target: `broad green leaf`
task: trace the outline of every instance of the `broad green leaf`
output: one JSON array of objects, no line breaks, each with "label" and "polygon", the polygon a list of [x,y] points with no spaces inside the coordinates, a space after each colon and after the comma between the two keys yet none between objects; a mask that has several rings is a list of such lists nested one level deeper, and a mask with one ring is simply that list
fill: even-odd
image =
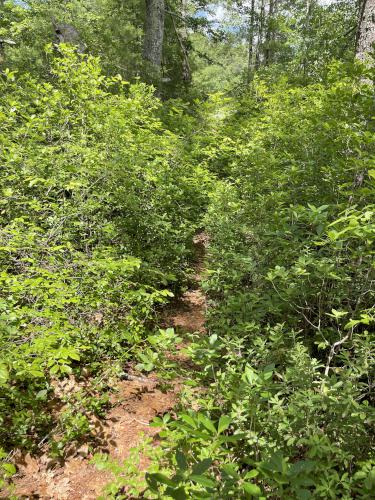
[{"label": "broad green leaf", "polygon": [[48,392],[45,388],[44,390],[40,390],[36,395],[36,399],[39,400],[46,400]]},{"label": "broad green leaf", "polygon": [[188,466],[186,458],[184,454],[179,450],[177,450],[175,455],[177,464],[180,470],[185,471],[188,469]]},{"label": "broad green leaf", "polygon": [[153,474],[148,474],[148,476],[150,479],[162,484],[164,484],[172,487],[177,486],[175,482],[169,478],[165,474],[159,473],[151,473]]},{"label": "broad green leaf", "polygon": [[212,464],[212,459],[210,458],[206,458],[201,461],[193,466],[192,470],[192,474],[196,475],[200,475],[204,473],[205,471],[209,469],[209,468]]},{"label": "broad green leaf", "polygon": [[191,475],[190,478],[190,480],[199,484],[206,487],[210,488],[214,488],[216,484],[216,482],[209,478],[205,476],[199,475]]},{"label": "broad green leaf", "polygon": [[15,472],[17,471],[15,465],[10,463],[2,463],[1,466],[5,472],[6,472],[8,476],[12,476],[17,473]]},{"label": "broad green leaf", "polygon": [[257,497],[261,495],[262,493],[261,489],[256,485],[252,483],[244,483],[243,486],[243,488],[246,493]]},{"label": "broad green leaf", "polygon": [[234,464],[224,464],[222,468],[223,471],[229,476],[237,480],[241,478],[240,477],[237,472],[235,467]]},{"label": "broad green leaf", "polygon": [[257,477],[259,475],[259,471],[255,469],[252,470],[246,473],[245,478],[246,479],[251,479]]},{"label": "broad green leaf", "polygon": [[198,415],[198,420],[203,424],[206,429],[214,434],[217,432],[214,424],[210,419],[201,413],[199,414]]},{"label": "broad green leaf", "polygon": [[77,351],[71,350],[70,350],[68,354],[69,358],[77,361],[80,361],[80,356]]},{"label": "broad green leaf", "polygon": [[194,418],[187,414],[180,414],[179,417],[185,422],[192,427],[195,428],[197,427],[197,425],[194,419]]},{"label": "broad green leaf", "polygon": [[7,382],[9,378],[9,374],[7,366],[4,364],[0,364],[0,385],[5,385]]},{"label": "broad green leaf", "polygon": [[218,434],[221,434],[223,431],[227,430],[232,420],[231,417],[223,415],[223,416],[220,417],[218,425]]},{"label": "broad green leaf", "polygon": [[188,497],[183,486],[179,486],[181,487],[175,489],[170,487],[166,487],[168,488],[165,490],[165,495],[175,500],[186,500]]}]

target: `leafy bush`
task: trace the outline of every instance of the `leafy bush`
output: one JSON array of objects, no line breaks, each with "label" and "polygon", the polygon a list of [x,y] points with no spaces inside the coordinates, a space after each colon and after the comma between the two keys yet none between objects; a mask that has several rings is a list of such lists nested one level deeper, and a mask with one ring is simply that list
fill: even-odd
[{"label": "leafy bush", "polygon": [[160,104],[153,94],[153,89],[143,84],[130,85],[119,77],[107,78],[102,76],[97,58],[79,56],[71,47],[60,47],[60,54],[54,55],[49,81],[40,82],[27,75],[19,77],[8,70],[0,82],[1,158],[3,181],[1,202],[0,267],[1,294],[0,299],[0,441],[5,448],[16,445],[31,447],[40,433],[51,427],[51,414],[41,409],[53,398],[52,378],[81,374],[83,366],[89,366],[92,373],[104,369],[106,358],[120,362],[135,358],[150,328],[156,309],[173,295],[168,286],[176,289],[187,271],[192,238],[206,200],[205,186],[210,182],[207,174],[179,160],[182,146],[178,137],[163,128],[157,116]]},{"label": "leafy bush", "polygon": [[[210,303],[208,322],[210,337],[196,340],[189,346],[193,359],[200,367],[200,383],[208,386],[208,391],[196,398],[201,410],[180,413],[177,418],[162,422],[167,450],[171,449],[164,477],[158,473],[149,476],[149,490],[174,498],[371,498],[375,483],[372,386],[374,370],[373,332],[374,312],[373,262],[375,229],[373,200],[375,191],[373,170],[374,144],[371,120],[373,109],[373,89],[361,79],[361,69],[334,65],[327,85],[312,85],[302,88],[289,87],[284,81],[270,89],[261,82],[255,82],[253,91],[242,100],[237,113],[228,116],[225,125],[214,134],[205,133],[205,161],[221,179],[212,195],[205,224],[211,238],[207,259],[206,289]],[[190,472],[204,463],[201,475],[197,477]],[[225,420],[224,436],[219,437],[218,427]]]}]

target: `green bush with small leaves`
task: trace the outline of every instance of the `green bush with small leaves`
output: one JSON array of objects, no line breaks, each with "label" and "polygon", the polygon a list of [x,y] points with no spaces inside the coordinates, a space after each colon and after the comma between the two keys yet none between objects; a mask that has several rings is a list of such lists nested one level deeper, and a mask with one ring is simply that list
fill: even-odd
[{"label": "green bush with small leaves", "polygon": [[[0,81],[0,161],[3,179],[0,204],[0,442],[6,450],[14,446],[32,449],[56,424],[50,412],[43,410],[54,397],[53,379],[72,376],[80,377],[86,368],[93,376],[112,365],[121,371],[125,362],[138,359],[146,339],[153,328],[152,321],[158,309],[172,297],[188,271],[193,237],[206,201],[210,176],[205,172],[181,161],[183,147],[179,137],[164,128],[158,117],[160,103],[152,88],[141,83],[130,85],[120,77],[108,78],[102,75],[97,58],[77,54],[73,48],[60,45],[58,54],[51,46],[47,51],[52,60],[48,81],[38,81],[29,76],[6,71]],[[89,430],[87,422],[71,421],[74,415],[62,414],[59,425],[73,439]]]},{"label": "green bush with small leaves", "polygon": [[297,498],[371,498],[375,487],[373,386],[374,382],[374,310],[375,173],[374,168],[373,89],[363,77],[368,72],[358,64],[352,67],[333,64],[327,83],[296,87],[284,81],[270,86],[257,79],[238,105],[220,100],[224,116],[221,126],[208,128],[197,140],[204,147],[196,152],[219,179],[211,195],[205,221],[210,243],[207,251],[204,287],[209,303],[207,337],[193,336],[188,351],[198,369],[193,385],[206,387],[195,396],[196,412],[185,408],[174,418],[159,419],[156,424],[162,426],[165,450],[164,470],[148,475],[148,498]]}]

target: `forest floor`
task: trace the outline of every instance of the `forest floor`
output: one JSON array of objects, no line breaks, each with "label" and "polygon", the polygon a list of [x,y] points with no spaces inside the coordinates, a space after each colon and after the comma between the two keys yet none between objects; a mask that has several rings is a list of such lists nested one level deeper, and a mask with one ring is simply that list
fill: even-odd
[{"label": "forest floor", "polygon": [[[154,373],[146,377],[131,376],[128,380],[118,381],[112,392],[111,408],[104,418],[97,417],[93,424],[93,431],[88,441],[81,443],[79,448],[73,450],[63,462],[53,462],[46,453],[40,456],[16,455],[17,474],[13,479],[15,488],[11,493],[18,498],[28,499],[93,500],[99,497],[106,484],[113,478],[110,472],[99,470],[91,461],[94,453],[100,452],[108,454],[111,459],[121,463],[129,457],[130,450],[140,444],[144,435],[153,438],[156,446],[159,429],[149,425],[156,415],[161,415],[173,409],[178,400],[181,389],[181,383],[178,379],[171,383],[167,392],[162,391],[162,384],[158,374]],[[205,249],[209,241],[205,233],[199,233],[194,240],[196,252],[195,272],[192,287],[166,309],[163,326],[175,328],[179,333],[194,332],[205,333],[206,299],[200,287]],[[66,393],[76,390],[74,380],[67,378],[56,389]],[[149,462],[147,457],[140,456],[139,468],[146,471]],[[182,353],[177,355],[181,362],[187,361]],[[0,497],[7,498],[7,492],[4,497],[0,492]],[[183,349],[184,343],[177,347]],[[93,449],[93,441],[97,445]]]}]

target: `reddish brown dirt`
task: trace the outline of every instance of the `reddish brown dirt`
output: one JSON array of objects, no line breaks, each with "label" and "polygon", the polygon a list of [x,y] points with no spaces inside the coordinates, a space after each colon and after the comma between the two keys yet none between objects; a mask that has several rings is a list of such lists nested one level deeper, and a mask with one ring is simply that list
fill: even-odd
[{"label": "reddish brown dirt", "polygon": [[205,309],[206,303],[204,295],[200,289],[187,291],[172,312],[171,316],[168,319],[170,324],[180,332],[194,332],[205,333]]},{"label": "reddish brown dirt", "polygon": [[[129,451],[138,444],[142,435],[154,436],[159,429],[148,426],[150,422],[156,414],[161,414],[172,408],[176,401],[177,395],[173,390],[165,394],[157,388],[158,382],[156,377],[150,378],[146,381],[123,381],[118,384],[116,393],[113,399],[114,406],[104,419],[94,421],[93,435],[97,444],[95,451],[107,452],[112,458],[121,462],[129,456]],[[19,471],[15,480],[16,488],[15,494],[21,498],[31,498],[68,500],[89,500],[97,498],[105,485],[112,478],[108,473],[97,470],[95,466],[89,463],[92,456],[88,444],[84,444],[78,449],[73,457],[67,459],[62,466],[56,465],[51,467],[47,456],[33,458],[28,455],[17,463]],[[141,468],[147,468],[147,459],[141,461]]]},{"label": "reddish brown dirt", "polygon": [[[113,406],[104,419],[97,419],[93,424],[93,433],[96,446],[93,450],[91,444],[85,443],[78,449],[62,464],[52,464],[47,455],[36,457],[28,455],[20,457],[16,460],[18,471],[14,479],[15,490],[12,494],[24,499],[94,500],[101,494],[104,487],[111,479],[109,472],[99,471],[90,461],[94,452],[106,452],[112,458],[120,462],[128,457],[131,449],[138,445],[143,435],[154,437],[159,430],[148,425],[156,415],[165,413],[177,403],[179,388],[176,382],[166,394],[162,392],[159,387],[157,376],[154,375],[142,380],[126,380],[118,383],[112,399]],[[196,288],[187,291],[183,296],[169,311],[165,323],[183,332],[204,332],[206,301],[203,293],[199,288],[199,282],[201,278],[204,249],[207,244],[207,236],[202,233],[197,236],[194,241],[197,251],[197,262],[195,266],[195,273]],[[145,470],[148,464],[146,457],[140,457],[140,470]],[[9,498],[9,492],[0,493],[0,498]]]},{"label": "reddish brown dirt", "polygon": [[194,239],[196,251],[197,259],[194,266],[194,280],[196,287],[189,290],[181,297],[177,303],[172,304],[171,308],[167,312],[167,317],[165,323],[171,325],[180,332],[194,332],[205,333],[206,298],[199,285],[202,278],[203,268],[203,261],[206,248],[208,244],[208,236],[204,233],[199,233]]}]

